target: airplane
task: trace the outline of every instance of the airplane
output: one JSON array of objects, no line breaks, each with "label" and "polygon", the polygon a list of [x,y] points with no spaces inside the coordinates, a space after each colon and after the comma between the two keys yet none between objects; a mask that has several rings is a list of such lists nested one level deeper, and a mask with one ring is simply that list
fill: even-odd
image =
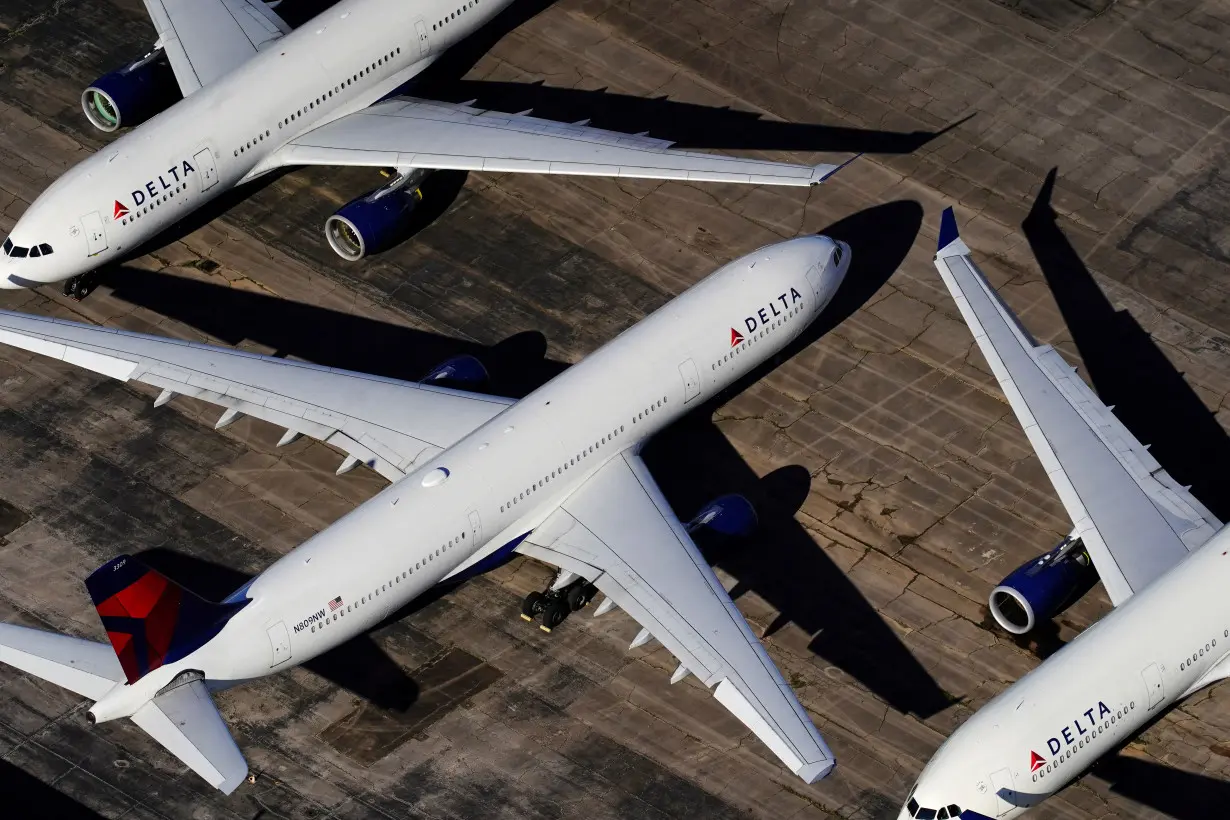
[{"label": "airplane", "polygon": [[567,123],[394,94],[450,48],[499,14],[512,0],[343,0],[294,31],[262,0],[145,0],[158,37],[152,52],[98,79],[83,92],[82,105],[89,121],[104,133],[137,126],[62,175],[33,202],[0,246],[0,288],[22,288],[66,280],[65,294],[81,297],[92,287],[85,273],[124,257],[184,217],[229,190],[274,171],[291,166],[369,166],[390,175],[388,183],[349,202],[325,221],[328,244],[350,262],[395,244],[422,196],[420,185],[433,170],[517,172],[800,186],[818,185],[839,168],[833,165],[806,166],[670,149],[669,141],[589,127],[586,120]]},{"label": "airplane", "polygon": [[902,820],[1016,818],[1057,792],[1189,695],[1230,675],[1230,610],[1223,592],[1230,579],[1230,533],[1187,489],[1177,483],[1113,414],[1053,347],[1037,343],[987,281],[960,236],[952,207],[943,212],[935,264],[1075,526],[1054,549],[1014,570],[991,593],[991,612],[1011,632],[1021,634],[1059,613],[1100,579],[1115,609],[984,706],[953,732],[925,766],[898,816]]},{"label": "airplane", "polygon": [[467,390],[486,377],[480,361],[454,356],[416,384],[230,349],[0,311],[0,342],[161,390],[156,407],[182,394],[224,407],[218,429],[247,414],[285,428],[280,445],[308,434],[344,452],[339,474],[365,463],[392,483],[375,496],[283,557],[220,602],[205,601],[127,554],[107,562],[85,580],[111,644],[0,623],[0,661],[91,699],[90,724],[128,717],[212,785],[230,794],[247,776],[247,764],[212,702],[212,692],[294,667],[370,629],[435,585],[468,577],[518,553],[560,568],[550,588],[527,595],[520,614],[549,631],[603,592],[596,616],[620,607],[642,626],[629,649],[656,639],[680,661],[671,683],[693,674],[793,772],[810,784],[834,767],[833,754],[691,538],[700,528],[735,538],[751,528],[756,512],[737,495],[716,498],[686,525],[675,516],[638,454],[648,439],[779,353],[822,313],[847,273],[852,256],[847,243],[810,235],[761,248],[722,268],[518,402]]}]

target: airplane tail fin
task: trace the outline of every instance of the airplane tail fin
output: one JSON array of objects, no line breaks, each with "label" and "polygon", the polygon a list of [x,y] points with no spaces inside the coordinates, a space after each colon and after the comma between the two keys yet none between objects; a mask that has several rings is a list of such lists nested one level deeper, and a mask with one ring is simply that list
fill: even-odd
[{"label": "airplane tail fin", "polygon": [[131,556],[122,555],[103,565],[85,580],[88,589],[128,683],[134,683],[152,670],[185,657],[213,638],[225,624],[247,601],[232,603],[212,603],[181,587]]}]

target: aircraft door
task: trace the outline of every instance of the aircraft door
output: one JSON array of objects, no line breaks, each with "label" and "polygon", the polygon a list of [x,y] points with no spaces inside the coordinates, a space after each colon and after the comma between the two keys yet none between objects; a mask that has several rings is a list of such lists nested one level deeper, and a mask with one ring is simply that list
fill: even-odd
[{"label": "aircraft door", "polygon": [[1016,807],[1015,802],[1016,796],[1013,787],[1013,779],[1010,769],[1006,768],[993,772],[990,776],[992,789],[996,798],[996,816],[1001,817]]},{"label": "aircraft door", "polygon": [[80,220],[87,242],[87,254],[92,257],[107,249],[108,245],[104,226],[99,213],[95,211],[82,216]]},{"label": "aircraft door", "polygon": [[194,154],[194,165],[199,179],[200,191],[205,191],[211,188],[217,183],[218,175],[213,155],[210,149],[206,148]]},{"label": "aircraft door", "polygon": [[467,515],[470,526],[470,537],[474,539],[471,548],[473,548],[482,543],[482,535],[481,518],[478,510],[474,509],[467,510]]},{"label": "aircraft door", "polygon": [[687,359],[678,366],[684,383],[685,393],[684,402],[685,404],[698,397],[700,393],[700,380],[698,371],[695,362],[691,359]]},{"label": "aircraft door", "polygon": [[420,18],[415,23],[420,51],[420,58],[426,58],[430,52],[430,43],[428,30],[424,21]]},{"label": "aircraft door", "polygon": [[832,298],[836,290],[836,280],[832,278],[826,280],[823,274],[824,268],[818,264],[808,270],[806,277],[816,299],[817,308],[826,305]]},{"label": "aircraft door", "polygon": [[1159,669],[1157,664],[1151,664],[1141,671],[1148,695],[1149,700],[1148,709],[1151,710],[1160,704],[1164,699],[1164,683]]},{"label": "aircraft door", "polygon": [[267,629],[272,651],[271,669],[291,659],[291,652],[289,636],[285,623],[280,621]]}]

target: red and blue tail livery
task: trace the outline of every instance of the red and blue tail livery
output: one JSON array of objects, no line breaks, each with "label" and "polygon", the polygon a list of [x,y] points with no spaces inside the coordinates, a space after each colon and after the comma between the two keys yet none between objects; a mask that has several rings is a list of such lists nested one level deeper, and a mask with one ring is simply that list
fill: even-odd
[{"label": "red and blue tail livery", "polygon": [[161,665],[183,658],[213,638],[246,601],[230,604],[211,603],[184,589],[131,556],[122,555],[102,566],[86,579],[86,585],[130,685]]}]

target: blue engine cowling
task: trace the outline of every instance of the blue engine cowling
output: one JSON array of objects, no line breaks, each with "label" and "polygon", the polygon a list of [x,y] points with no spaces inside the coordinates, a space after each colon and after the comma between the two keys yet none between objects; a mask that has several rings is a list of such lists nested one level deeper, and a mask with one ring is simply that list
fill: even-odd
[{"label": "blue engine cowling", "polygon": [[449,358],[432,369],[420,382],[426,384],[465,384],[472,385],[481,384],[487,381],[488,374],[485,368],[478,359],[469,355],[463,354]]},{"label": "blue engine cowling", "polygon": [[106,132],[112,132],[123,126],[137,125],[161,112],[183,97],[166,55],[158,50],[127,66],[102,76],[82,93],[82,106],[90,122],[97,128]]},{"label": "blue engine cowling", "polygon": [[347,261],[356,261],[371,253],[383,250],[395,244],[407,231],[410,216],[422,198],[420,191],[416,188],[410,190],[402,189],[391,191],[378,196],[373,192],[358,198],[345,205],[327,219],[325,228],[326,238],[335,252]]},{"label": "blue engine cowling", "polygon": [[1078,539],[1067,538],[1049,552],[1024,564],[1012,572],[991,592],[989,604],[992,615],[1003,628],[1014,634],[1024,634],[1032,630],[1039,621],[1052,619],[1090,589],[1097,579],[1097,574],[1087,553]]},{"label": "blue engine cowling", "polygon": [[718,497],[711,501],[685,526],[689,534],[703,526],[724,536],[739,537],[750,535],[757,525],[757,516],[753,505],[741,495],[731,494]]}]

